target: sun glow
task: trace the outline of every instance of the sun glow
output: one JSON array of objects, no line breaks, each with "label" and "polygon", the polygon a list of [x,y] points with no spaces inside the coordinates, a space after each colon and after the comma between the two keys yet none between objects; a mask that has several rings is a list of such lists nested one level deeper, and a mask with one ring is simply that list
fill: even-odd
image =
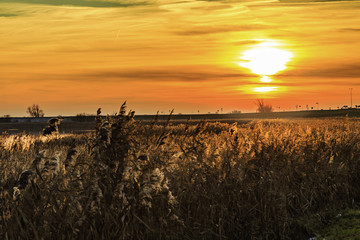
[{"label": "sun glow", "polygon": [[236,91],[240,91],[244,94],[255,95],[259,98],[272,98],[276,96],[281,93],[288,91],[288,88],[287,88],[283,86],[272,86],[268,84],[252,84],[248,85],[239,86]]},{"label": "sun glow", "polygon": [[265,83],[269,83],[273,80],[268,76],[263,76],[260,80],[260,81]]},{"label": "sun glow", "polygon": [[265,93],[274,91],[278,89],[278,87],[271,87],[267,86],[269,87],[256,87],[252,90],[255,92],[261,93]]},{"label": "sun glow", "polygon": [[293,56],[289,51],[283,50],[276,47],[280,44],[273,42],[264,42],[255,46],[255,47],[244,52],[241,58],[243,60],[237,64],[240,66],[250,69],[254,73],[262,76],[266,76],[273,75],[281,71],[286,69],[287,67],[286,65]]},{"label": "sun glow", "polygon": [[268,86],[269,83],[273,82],[273,77],[271,76],[287,68],[287,64],[293,56],[291,52],[281,49],[281,45],[278,41],[274,40],[257,40],[262,42],[243,52],[241,57],[237,64],[242,67],[247,68],[252,72],[260,76],[258,80],[261,84],[267,84],[267,86],[249,87],[245,88],[247,93],[260,94],[264,97],[264,95],[272,95],[279,92],[284,91],[284,88],[280,88],[276,86]]}]

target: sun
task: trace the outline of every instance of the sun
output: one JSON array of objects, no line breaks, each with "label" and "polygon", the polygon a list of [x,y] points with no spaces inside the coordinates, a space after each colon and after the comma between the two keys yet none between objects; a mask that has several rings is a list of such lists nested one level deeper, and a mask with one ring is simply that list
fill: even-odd
[{"label": "sun", "polygon": [[244,67],[250,69],[254,73],[258,75],[265,76],[270,76],[275,74],[286,69],[287,67],[286,65],[294,55],[288,51],[276,47],[280,44],[273,42],[263,42],[244,52],[241,57],[242,61],[237,63],[239,66]]}]

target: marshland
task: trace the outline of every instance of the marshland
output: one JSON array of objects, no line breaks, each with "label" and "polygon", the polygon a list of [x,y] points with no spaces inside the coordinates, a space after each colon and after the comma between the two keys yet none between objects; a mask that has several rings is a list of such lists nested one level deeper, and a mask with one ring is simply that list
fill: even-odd
[{"label": "marshland", "polygon": [[53,134],[44,136],[27,134],[0,134],[0,212],[0,239],[308,239],[327,235],[322,230],[328,226],[339,216],[346,215],[350,209],[356,209],[360,199],[360,122],[355,118],[340,118],[284,120],[259,120],[229,123],[201,121],[195,124],[184,123],[172,124],[171,115],[166,123],[158,124],[157,118],[147,125],[134,119],[135,114],[123,105],[118,114],[101,118],[99,111],[95,119],[93,132],[78,134]]}]

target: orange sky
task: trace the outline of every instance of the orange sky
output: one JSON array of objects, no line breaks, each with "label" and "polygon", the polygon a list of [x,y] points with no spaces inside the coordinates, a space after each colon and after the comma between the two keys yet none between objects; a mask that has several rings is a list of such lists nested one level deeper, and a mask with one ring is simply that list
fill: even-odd
[{"label": "orange sky", "polygon": [[[78,113],[95,113],[98,107],[102,107],[104,113],[114,113],[126,99],[129,107],[138,114],[162,112],[168,113],[169,109],[175,108],[175,113],[208,113],[223,108],[225,113],[236,109],[244,112],[255,111],[254,99],[262,98],[279,110],[295,110],[296,105],[315,107],[318,101],[320,108],[326,109],[350,104],[349,88],[353,88],[353,104],[360,104],[360,1],[292,0],[246,0],[242,1],[224,0],[201,1],[189,0],[179,1],[167,0],[0,0],[0,115],[26,116],[26,107],[36,102],[44,111],[46,115],[74,115]],[[261,83],[261,76],[242,66],[245,51],[259,48],[263,43],[276,43],[275,48],[292,53],[292,58],[286,64],[286,69],[270,76],[272,83]],[[257,92],[253,90],[269,86],[272,92]],[[269,62],[276,61],[269,57]]]}]

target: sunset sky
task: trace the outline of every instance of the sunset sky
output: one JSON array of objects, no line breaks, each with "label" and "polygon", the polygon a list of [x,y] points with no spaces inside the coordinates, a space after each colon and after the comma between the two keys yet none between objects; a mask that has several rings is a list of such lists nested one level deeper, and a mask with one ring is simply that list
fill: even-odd
[{"label": "sunset sky", "polygon": [[292,0],[211,0],[207,1],[181,0],[0,0],[0,115],[26,116],[26,108],[34,103],[39,104],[46,116],[73,115],[80,113],[95,113],[98,107],[102,107],[104,113],[114,113],[126,99],[128,106],[139,114],[153,114],[159,111],[165,113],[174,108],[176,113],[201,113],[214,112],[223,107],[223,112],[238,110],[251,113],[256,110],[255,99],[261,99],[273,105],[276,111],[295,110],[295,105],[318,107],[327,109],[350,104],[349,88],[353,88],[353,105],[360,105],[360,1]]}]

